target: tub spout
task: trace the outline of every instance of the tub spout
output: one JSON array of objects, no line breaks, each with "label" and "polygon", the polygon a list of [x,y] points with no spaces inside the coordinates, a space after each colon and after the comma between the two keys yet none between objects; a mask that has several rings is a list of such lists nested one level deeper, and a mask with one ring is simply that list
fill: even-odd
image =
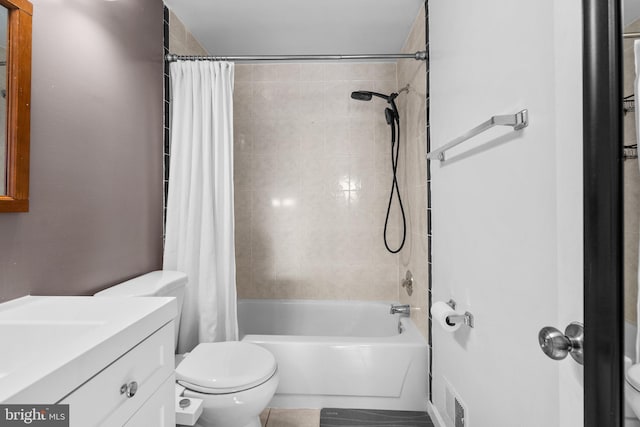
[{"label": "tub spout", "polygon": [[410,305],[407,304],[403,305],[394,305],[392,304],[390,308],[390,314],[400,314],[406,316],[410,316]]}]

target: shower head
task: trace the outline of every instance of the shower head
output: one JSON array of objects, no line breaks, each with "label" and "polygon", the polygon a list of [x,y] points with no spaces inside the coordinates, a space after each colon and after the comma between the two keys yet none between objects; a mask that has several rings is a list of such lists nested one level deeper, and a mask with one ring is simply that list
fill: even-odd
[{"label": "shower head", "polygon": [[356,100],[365,101],[370,101],[374,95],[375,96],[385,99],[387,101],[391,100],[392,98],[393,100],[392,95],[385,95],[380,93],[368,91],[355,91],[351,93],[351,98]]},{"label": "shower head", "polygon": [[351,98],[356,100],[365,101],[370,101],[372,98],[372,92],[362,91],[355,91],[351,93]]},{"label": "shower head", "polygon": [[405,92],[409,92],[409,85],[406,86],[396,92],[394,92],[389,95],[384,94],[370,91],[355,91],[351,93],[351,98],[356,100],[365,101],[370,101],[373,96],[379,97],[385,100],[389,103],[393,103],[394,99],[398,97],[400,93]]},{"label": "shower head", "polygon": [[[399,118],[397,107],[394,100],[398,97],[399,93],[394,92],[389,95],[384,94],[370,91],[355,91],[351,93],[351,98],[356,100],[365,101],[371,101],[373,96],[379,97],[385,100],[392,108],[385,108],[385,114],[386,120],[389,125],[392,125],[394,120],[400,119]],[[398,92],[408,91],[407,87]]]}]

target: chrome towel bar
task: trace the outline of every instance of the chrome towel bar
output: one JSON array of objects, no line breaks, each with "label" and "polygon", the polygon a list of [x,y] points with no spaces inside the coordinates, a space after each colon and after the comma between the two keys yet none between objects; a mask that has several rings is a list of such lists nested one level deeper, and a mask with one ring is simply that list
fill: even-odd
[{"label": "chrome towel bar", "polygon": [[431,160],[436,159],[443,161],[445,160],[445,152],[450,149],[475,136],[495,126],[511,126],[515,131],[520,130],[528,126],[528,110],[525,109],[515,114],[493,116],[488,120],[470,130],[463,135],[453,140],[441,147],[428,153],[426,158]]}]

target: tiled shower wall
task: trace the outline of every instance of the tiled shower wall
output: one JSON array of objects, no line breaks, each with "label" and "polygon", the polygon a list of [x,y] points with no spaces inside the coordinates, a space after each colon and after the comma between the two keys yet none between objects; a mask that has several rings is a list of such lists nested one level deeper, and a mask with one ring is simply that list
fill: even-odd
[{"label": "tiled shower wall", "polygon": [[[423,61],[401,60],[397,63],[322,63],[236,64],[234,100],[236,251],[238,295],[242,298],[283,298],[397,300],[412,305],[412,318],[427,338],[428,296],[426,137],[426,65]],[[407,218],[408,231],[405,246],[398,256],[385,251],[382,234],[391,183],[390,132],[384,118],[385,101],[376,98],[371,102],[353,101],[349,95],[354,89],[389,93],[410,84],[410,91],[397,98],[403,133],[398,178]],[[170,52],[180,54],[208,54],[175,15],[167,10],[165,15]],[[425,50],[425,12],[422,8],[404,45],[403,52]],[[395,196],[389,224],[390,247],[398,247],[401,221]],[[408,268],[414,275],[414,294],[410,297],[398,285]],[[165,180],[168,176],[169,129],[165,129]]]},{"label": "tiled shower wall", "polygon": [[177,16],[171,11],[169,11],[169,26],[170,30],[169,35],[169,46],[171,54],[186,55],[208,55],[208,53],[191,33]]},{"label": "tiled shower wall", "polygon": [[[406,271],[410,270],[414,278],[413,292],[410,297],[404,289],[400,289],[400,303],[410,304],[412,310],[411,317],[425,338],[428,336],[428,293],[428,236],[429,230],[427,220],[427,175],[426,100],[427,94],[426,77],[426,61],[399,60],[397,70],[398,83],[399,89],[409,84],[409,93],[399,95],[398,106],[401,116],[401,125],[403,132],[401,156],[398,167],[399,173],[399,184],[407,218],[407,236],[405,245],[400,253],[398,283],[404,278]],[[426,23],[424,7],[418,14],[402,51],[411,53],[426,50]]]},{"label": "tiled shower wall", "polygon": [[[377,98],[370,102],[351,100],[350,93],[355,90],[370,90],[387,93],[397,90],[396,63],[280,63],[254,65],[236,64],[234,99],[236,254],[237,286],[239,298],[284,298],[398,300],[398,256],[387,252],[382,238],[385,215],[391,183],[389,128],[384,117],[385,102]],[[390,219],[391,245],[397,246],[399,218],[395,209]]]}]

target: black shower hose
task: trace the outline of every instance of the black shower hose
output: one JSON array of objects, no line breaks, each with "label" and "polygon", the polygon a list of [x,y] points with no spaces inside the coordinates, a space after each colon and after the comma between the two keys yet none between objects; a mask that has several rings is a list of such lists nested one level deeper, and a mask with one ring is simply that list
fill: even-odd
[{"label": "black shower hose", "polygon": [[[391,125],[391,160],[393,175],[391,190],[389,198],[384,226],[384,230],[383,234],[385,247],[389,252],[394,254],[400,252],[405,244],[406,234],[406,218],[397,180],[397,169],[400,144],[400,126],[399,117],[394,117],[394,120],[397,124],[397,144],[396,142],[395,127]],[[388,225],[394,192],[397,194],[398,204],[401,212],[403,229],[402,240],[397,249],[391,249],[388,243],[387,234]]]}]

